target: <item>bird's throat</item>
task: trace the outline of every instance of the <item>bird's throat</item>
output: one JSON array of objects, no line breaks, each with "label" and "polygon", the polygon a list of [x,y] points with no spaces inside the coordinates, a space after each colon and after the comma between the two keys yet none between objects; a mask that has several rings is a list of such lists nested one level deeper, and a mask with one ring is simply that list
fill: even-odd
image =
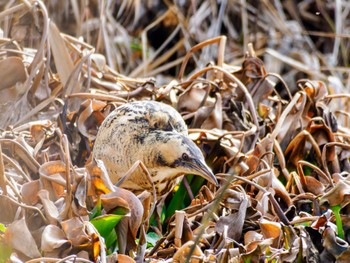
[{"label": "bird's throat", "polygon": [[159,198],[166,194],[168,194],[176,185],[180,183],[182,179],[184,174],[182,173],[177,172],[176,169],[162,168],[158,168],[160,169],[154,169],[150,171],[152,178],[152,180],[156,188],[157,196]]}]

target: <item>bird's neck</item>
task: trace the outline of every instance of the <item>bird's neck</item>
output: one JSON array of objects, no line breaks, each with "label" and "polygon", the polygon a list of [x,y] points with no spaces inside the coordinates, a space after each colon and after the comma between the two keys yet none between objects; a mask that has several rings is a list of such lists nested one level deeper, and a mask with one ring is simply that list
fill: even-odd
[{"label": "bird's neck", "polygon": [[[154,168],[149,170],[150,174],[151,172],[152,180],[156,187],[157,195],[160,196],[166,194],[171,191],[174,187],[176,185],[181,182],[182,178],[184,174],[179,172],[175,170],[177,169],[161,168]],[[158,189],[162,189],[161,191]]]}]

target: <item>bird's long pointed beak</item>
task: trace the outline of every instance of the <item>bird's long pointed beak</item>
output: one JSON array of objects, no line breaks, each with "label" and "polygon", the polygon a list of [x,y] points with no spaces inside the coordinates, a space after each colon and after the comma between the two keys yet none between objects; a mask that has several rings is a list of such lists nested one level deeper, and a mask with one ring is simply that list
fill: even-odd
[{"label": "bird's long pointed beak", "polygon": [[215,176],[212,172],[210,168],[204,163],[199,160],[196,160],[193,164],[193,169],[197,171],[198,173],[196,174],[202,177],[212,183],[216,185],[218,185],[218,182]]}]

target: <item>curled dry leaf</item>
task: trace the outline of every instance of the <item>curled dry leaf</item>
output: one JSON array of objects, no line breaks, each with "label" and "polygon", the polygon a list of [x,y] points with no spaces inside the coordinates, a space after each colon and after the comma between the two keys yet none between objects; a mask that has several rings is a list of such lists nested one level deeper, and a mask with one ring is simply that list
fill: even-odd
[{"label": "curled dry leaf", "polygon": [[223,121],[222,99],[222,98],[220,94],[221,93],[216,93],[216,98],[214,108],[210,115],[203,123],[201,127],[204,129],[209,129],[207,130],[214,129],[222,129]]},{"label": "curled dry leaf", "polygon": [[261,231],[265,239],[270,239],[270,238],[274,240],[273,245],[275,247],[277,246],[279,241],[282,236],[282,231],[281,224],[276,222],[269,221],[264,219],[261,219],[259,223]]},{"label": "curled dry leaf", "polygon": [[[192,199],[185,196],[179,207],[186,213],[183,223],[182,243],[188,240],[201,240],[191,261],[246,262],[273,261],[289,262],[346,261],[349,254],[349,197],[349,95],[343,92],[349,76],[345,73],[348,41],[346,37],[328,38],[324,36],[348,32],[348,23],[340,23],[347,14],[346,1],[335,1],[334,6],[317,0],[319,14],[315,15],[313,1],[263,1],[255,5],[243,5],[239,8],[230,1],[175,1],[171,6],[158,1],[110,1],[105,6],[103,1],[70,2],[71,9],[62,1],[45,1],[48,11],[42,1],[26,1],[19,5],[14,1],[2,1],[0,17],[4,20],[0,50],[0,113],[1,143],[3,155],[1,209],[7,213],[0,213],[0,241],[5,240],[12,253],[10,260],[19,262],[42,256],[57,257],[57,261],[79,261],[79,257],[93,261],[104,261],[110,252],[88,218],[93,206],[105,213],[120,209],[132,215],[117,225],[120,245],[118,252],[131,252],[139,261],[155,255],[169,257],[175,253],[173,218],[171,213],[160,220],[158,226],[151,221],[151,194],[136,196],[112,185],[100,161],[87,162],[98,126],[113,108],[130,100],[149,99],[169,103],[178,109],[191,129],[191,137],[205,154],[207,163],[219,179],[220,186],[190,186],[200,193]],[[162,236],[149,255],[146,246],[147,229]],[[194,244],[190,242],[180,247],[172,261],[183,262]],[[338,208],[335,227],[333,212],[320,208],[327,203]],[[170,194],[164,203],[167,212],[169,203],[176,203],[176,195]],[[344,241],[335,236],[340,225],[345,230]],[[70,32],[78,32],[79,38],[60,32],[68,26]],[[62,133],[70,140],[62,151]],[[256,50],[248,42],[253,31]],[[179,79],[173,77],[181,60]],[[136,239],[140,239],[138,249],[133,251]],[[217,65],[210,62],[217,53]],[[193,64],[187,59],[195,52]],[[104,208],[97,206],[101,196]],[[150,12],[160,19],[152,21]],[[238,20],[243,23],[232,23],[232,17]],[[146,78],[132,78],[144,74]],[[199,43],[191,49],[190,43]],[[128,180],[134,180],[130,171]],[[220,36],[208,39],[208,35]],[[59,217],[56,211],[64,211]]]},{"label": "curled dry leaf", "polygon": [[304,92],[297,92],[291,101],[282,113],[280,118],[277,123],[275,128],[272,134],[272,138],[274,139],[276,138],[279,143],[284,146],[287,143],[294,137],[296,132],[301,125],[300,120],[302,117],[303,110],[305,106],[306,100],[306,96]]},{"label": "curled dry leaf", "polygon": [[320,205],[322,205],[326,203],[327,202],[330,206],[334,206],[341,205],[341,207],[343,207],[350,203],[350,185],[346,182],[348,181],[340,180],[335,184],[334,188],[333,188],[323,195],[320,200]]},{"label": "curled dry leaf", "polygon": [[65,235],[69,241],[74,247],[87,246],[92,246],[93,240],[89,234],[88,233],[83,221],[77,217],[73,217],[73,218],[61,222],[61,226],[63,231],[64,231]]},{"label": "curled dry leaf", "polygon": [[260,242],[258,242],[256,247],[253,250],[246,253],[240,253],[239,258],[244,261],[245,260],[251,260],[251,262],[257,262],[260,257],[273,249],[271,246],[273,242],[273,239],[271,238],[267,239],[265,239]]},{"label": "curled dry leaf", "polygon": [[45,135],[46,135],[48,129],[49,131],[51,124],[51,123],[46,124],[48,125],[44,124],[34,124],[30,126],[30,132],[33,139],[36,144],[37,144],[45,139]]},{"label": "curled dry leaf", "polygon": [[[49,37],[49,41],[56,67],[63,85],[66,86],[70,76],[74,70],[74,65],[72,59],[71,59],[63,38],[60,32],[54,22],[50,21],[49,25],[50,31]],[[77,85],[76,89],[79,91],[82,90],[78,87],[81,85]],[[72,93],[71,89],[69,89],[68,94]]]},{"label": "curled dry leaf", "polygon": [[[47,225],[42,233],[41,246],[42,251],[46,254],[49,253],[51,257],[57,257],[62,256],[62,251],[63,251],[70,248],[71,246],[71,242],[67,239],[65,234],[62,229],[56,226],[52,225]],[[55,255],[53,254],[55,251]]]},{"label": "curled dry leaf", "polygon": [[103,193],[108,193],[112,191],[113,191],[114,186],[111,181],[109,177],[105,167],[102,161],[93,159],[88,162],[86,166],[88,174],[89,174],[89,182],[91,182],[88,187],[88,194],[93,196],[97,196],[102,194]]},{"label": "curled dry leaf", "polygon": [[2,80],[0,86],[1,95],[0,100],[0,128],[4,129],[10,124],[12,124],[11,121],[16,121],[21,114],[14,114],[16,111],[16,102],[20,100],[23,95],[27,90],[23,84],[27,79],[27,71],[23,63],[22,59],[15,57],[8,57],[0,60],[0,79]]},{"label": "curled dry leaf", "polygon": [[73,182],[73,188],[72,186],[73,193],[73,199],[72,204],[75,215],[85,216],[89,213],[86,205],[88,193],[87,194],[88,188],[88,182],[87,173],[85,168],[83,168],[77,169],[79,168],[73,170],[75,179]]},{"label": "curled dry leaf", "polygon": [[59,219],[59,212],[57,208],[54,203],[50,200],[48,191],[44,189],[41,189],[37,194],[43,206],[44,211],[47,218],[50,224],[55,225],[58,223]]},{"label": "curled dry leaf", "polygon": [[54,201],[55,201],[60,197],[64,196],[64,195],[66,183],[65,177],[66,179],[66,165],[61,161],[53,161],[45,163],[39,168],[40,180],[40,181],[45,189],[47,189],[50,195],[50,199]]},{"label": "curled dry leaf", "polygon": [[262,235],[255,231],[248,231],[244,236],[244,241],[246,252],[248,253],[254,250],[263,239],[263,235]]},{"label": "curled dry leaf", "polygon": [[111,182],[105,169],[104,164],[100,161],[92,160],[87,167],[90,175],[92,189],[89,190],[90,193],[105,193],[100,195],[101,201],[106,213],[113,213],[114,210],[118,209],[122,209],[125,215],[130,210],[130,216],[121,219],[116,228],[119,242],[119,250],[125,252],[135,248],[136,244],[135,242],[137,233],[140,227],[144,213],[144,209],[140,200],[131,192],[122,188],[114,186]]},{"label": "curled dry leaf", "polygon": [[2,208],[4,212],[0,213],[0,222],[4,224],[9,224],[15,220],[17,216],[19,208],[18,206],[9,200],[9,198],[3,195],[0,195],[0,204],[1,210]]},{"label": "curled dry leaf", "polygon": [[317,196],[320,195],[321,195],[324,193],[325,187],[320,181],[315,178],[311,176],[306,176],[305,179],[306,187],[307,191]]},{"label": "curled dry leaf", "polygon": [[103,206],[107,213],[112,213],[116,208],[120,209],[121,208],[130,211],[130,216],[122,218],[118,225],[116,227],[117,234],[119,246],[119,250],[123,253],[130,251],[136,247],[135,241],[137,236],[137,233],[141,225],[144,210],[140,200],[131,192],[124,189],[118,187],[114,187],[113,191],[107,194],[101,195],[101,199]]},{"label": "curled dry leaf", "polygon": [[31,259],[33,258],[37,258],[41,256],[40,252],[32,235],[29,230],[25,220],[26,219],[22,218],[11,223],[7,228],[5,234],[5,240],[10,244],[12,248],[22,253],[27,257]]},{"label": "curled dry leaf", "polygon": [[343,240],[337,237],[333,229],[327,227],[323,233],[323,245],[327,252],[331,254],[334,258],[338,258],[342,253],[348,250],[349,246],[349,244]]},{"label": "curled dry leaf", "polygon": [[[14,93],[12,98],[18,98],[18,95],[23,94],[24,91],[19,90],[15,91],[20,87],[15,87],[16,83],[20,82],[23,83],[27,78],[27,74],[26,69],[21,59],[17,57],[9,57],[0,61],[0,76],[1,80],[0,89],[2,93],[2,95],[9,95],[11,94],[6,92],[11,92],[7,89],[14,88]],[[6,98],[7,102],[12,97],[10,96],[2,96],[3,100],[4,99]],[[15,72],[17,74],[11,74]],[[1,101],[0,104],[2,104]]]},{"label": "curled dry leaf", "polygon": [[86,101],[82,103],[78,114],[78,122],[77,120],[78,129],[85,137],[91,140],[94,140],[97,133],[97,128],[102,122],[104,118],[103,114],[100,112],[106,105],[106,103],[100,101],[92,100],[86,100]]},{"label": "curled dry leaf", "polygon": [[200,127],[205,129],[220,128],[222,127],[222,101],[221,96],[218,92],[216,95],[216,99],[208,96],[210,84],[205,85],[197,84],[199,85],[194,84],[187,88],[183,93],[179,95],[179,99],[177,105],[179,112],[183,114],[185,119],[192,119],[190,126],[192,128],[200,128]]},{"label": "curled dry leaf", "polygon": [[116,262],[123,263],[136,263],[136,261],[129,256],[121,254],[114,253],[110,255],[107,258],[107,263],[112,263]]},{"label": "curled dry leaf", "polygon": [[[173,258],[173,262],[180,263],[184,263],[186,262],[188,257],[190,256],[190,261],[190,262],[197,263],[201,262],[204,255],[199,246],[194,243],[194,241],[188,241],[178,249],[178,251],[174,254]],[[192,248],[192,246],[196,246],[195,247],[192,254],[190,255],[190,252]]]},{"label": "curled dry leaf", "polygon": [[[234,73],[238,77],[251,93],[255,106],[267,99],[269,95],[273,92],[273,83],[269,81],[266,77],[267,73],[264,64],[262,60],[255,56],[247,56],[242,65],[242,69]],[[242,92],[238,92],[238,96],[239,98],[243,96]]]},{"label": "curled dry leaf", "polygon": [[232,203],[233,199],[237,206],[236,210],[237,211],[228,215],[220,217],[218,221],[215,226],[215,232],[222,233],[227,230],[227,237],[234,240],[238,241],[242,234],[243,225],[245,220],[246,214],[247,209],[249,205],[249,198],[243,193],[239,193],[239,195],[232,191],[233,195],[232,194],[225,200],[231,199],[228,203]]}]

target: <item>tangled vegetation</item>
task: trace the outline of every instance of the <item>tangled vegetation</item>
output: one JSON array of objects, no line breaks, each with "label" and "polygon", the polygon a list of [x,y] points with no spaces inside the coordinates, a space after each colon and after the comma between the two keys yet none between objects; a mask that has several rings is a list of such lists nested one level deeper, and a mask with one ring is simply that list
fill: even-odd
[{"label": "tangled vegetation", "polygon": [[[350,79],[349,60],[350,5],[345,1],[238,1],[234,0],[210,1],[56,1],[0,1],[0,79],[0,151],[0,262],[185,262],[347,262],[350,253],[349,178],[350,129],[349,100]],[[200,147],[219,182],[218,186],[207,183],[202,178],[190,175],[167,197],[163,206],[156,207],[150,194],[144,193],[137,197],[127,190],[111,185],[102,163],[90,157],[98,127],[112,110],[128,101],[141,99],[156,100],[171,105],[179,111],[188,125],[191,139]],[[116,229],[124,229],[124,239],[116,239]],[[126,256],[117,252],[121,246],[129,248]],[[156,219],[153,210],[159,211],[160,219]]]}]

